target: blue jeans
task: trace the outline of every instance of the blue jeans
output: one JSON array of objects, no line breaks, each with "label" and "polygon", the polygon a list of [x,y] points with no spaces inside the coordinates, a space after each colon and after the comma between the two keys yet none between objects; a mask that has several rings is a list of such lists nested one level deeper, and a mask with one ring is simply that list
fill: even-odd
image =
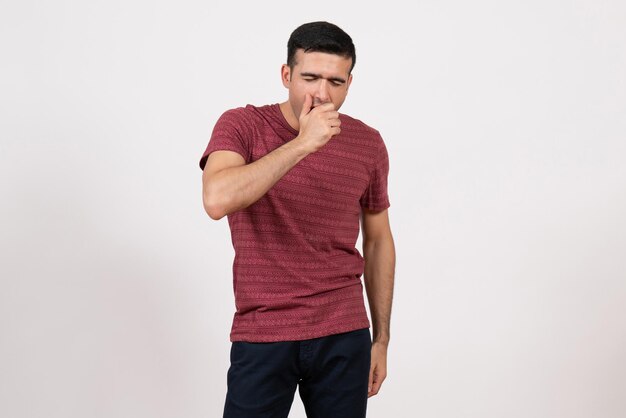
[{"label": "blue jeans", "polygon": [[366,416],[368,381],[371,357],[371,336],[369,328],[305,340],[264,343],[236,341],[231,343],[230,360],[231,364],[227,376],[227,391],[223,418],[287,418],[289,413],[297,385],[308,418],[362,418]]}]

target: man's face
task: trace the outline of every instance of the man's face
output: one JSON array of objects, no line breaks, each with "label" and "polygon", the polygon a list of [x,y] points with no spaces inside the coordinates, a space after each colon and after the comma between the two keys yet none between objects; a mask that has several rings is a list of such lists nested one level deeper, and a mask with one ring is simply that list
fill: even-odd
[{"label": "man's face", "polygon": [[281,71],[283,85],[289,89],[289,102],[296,118],[300,115],[305,98],[305,94],[309,93],[313,100],[313,107],[329,102],[334,104],[335,110],[339,110],[345,99],[353,76],[349,73],[352,60],[335,54],[320,52],[309,52],[305,53],[299,48],[296,52],[296,63],[292,72],[288,65],[283,64]]}]

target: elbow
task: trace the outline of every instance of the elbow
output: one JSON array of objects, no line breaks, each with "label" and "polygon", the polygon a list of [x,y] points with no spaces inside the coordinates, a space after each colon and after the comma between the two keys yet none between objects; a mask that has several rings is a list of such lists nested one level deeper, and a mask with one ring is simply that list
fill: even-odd
[{"label": "elbow", "polygon": [[210,218],[214,220],[219,220],[223,218],[226,214],[225,210],[223,209],[223,205],[219,204],[219,199],[217,199],[215,193],[211,193],[206,187],[203,193],[203,206],[205,211]]},{"label": "elbow", "polygon": [[395,251],[395,246],[392,235],[389,230],[389,232],[375,237],[364,237],[362,242],[364,254],[370,253],[374,251],[383,250],[383,251],[388,250]]},{"label": "elbow", "polygon": [[204,207],[205,211],[211,219],[215,220],[219,220],[225,216],[224,212],[219,209],[220,208],[213,205],[205,204]]}]

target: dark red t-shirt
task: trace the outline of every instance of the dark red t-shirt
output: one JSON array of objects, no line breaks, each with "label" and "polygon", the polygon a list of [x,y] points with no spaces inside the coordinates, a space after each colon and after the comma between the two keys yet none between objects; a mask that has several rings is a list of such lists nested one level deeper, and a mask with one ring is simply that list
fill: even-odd
[{"label": "dark red t-shirt", "polygon": [[[233,265],[233,285],[236,307],[230,337],[230,341],[267,342],[303,340],[370,327],[365,306],[361,279],[364,269],[364,258],[355,247],[360,229],[361,207],[382,211],[390,206],[387,190],[389,163],[387,150],[380,133],[357,119],[340,113],[341,133],[333,137],[320,149],[301,160],[253,204],[227,216],[235,254]],[[298,132],[289,125],[277,104],[258,106],[252,105],[226,110],[217,121],[206,149],[199,161],[202,170],[211,151],[228,150],[239,152],[249,165],[296,137]]]}]

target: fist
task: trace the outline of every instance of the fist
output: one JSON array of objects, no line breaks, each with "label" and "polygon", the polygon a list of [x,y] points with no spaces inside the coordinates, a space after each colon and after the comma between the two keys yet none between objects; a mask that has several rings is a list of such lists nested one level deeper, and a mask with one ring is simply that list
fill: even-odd
[{"label": "fist", "polygon": [[341,131],[340,127],[341,123],[338,111],[336,111],[333,103],[329,102],[313,107],[312,104],[313,100],[311,95],[307,93],[305,99],[299,118],[300,131],[298,135],[303,143],[304,143],[314,152],[318,150],[328,142],[332,136],[339,134]]}]

